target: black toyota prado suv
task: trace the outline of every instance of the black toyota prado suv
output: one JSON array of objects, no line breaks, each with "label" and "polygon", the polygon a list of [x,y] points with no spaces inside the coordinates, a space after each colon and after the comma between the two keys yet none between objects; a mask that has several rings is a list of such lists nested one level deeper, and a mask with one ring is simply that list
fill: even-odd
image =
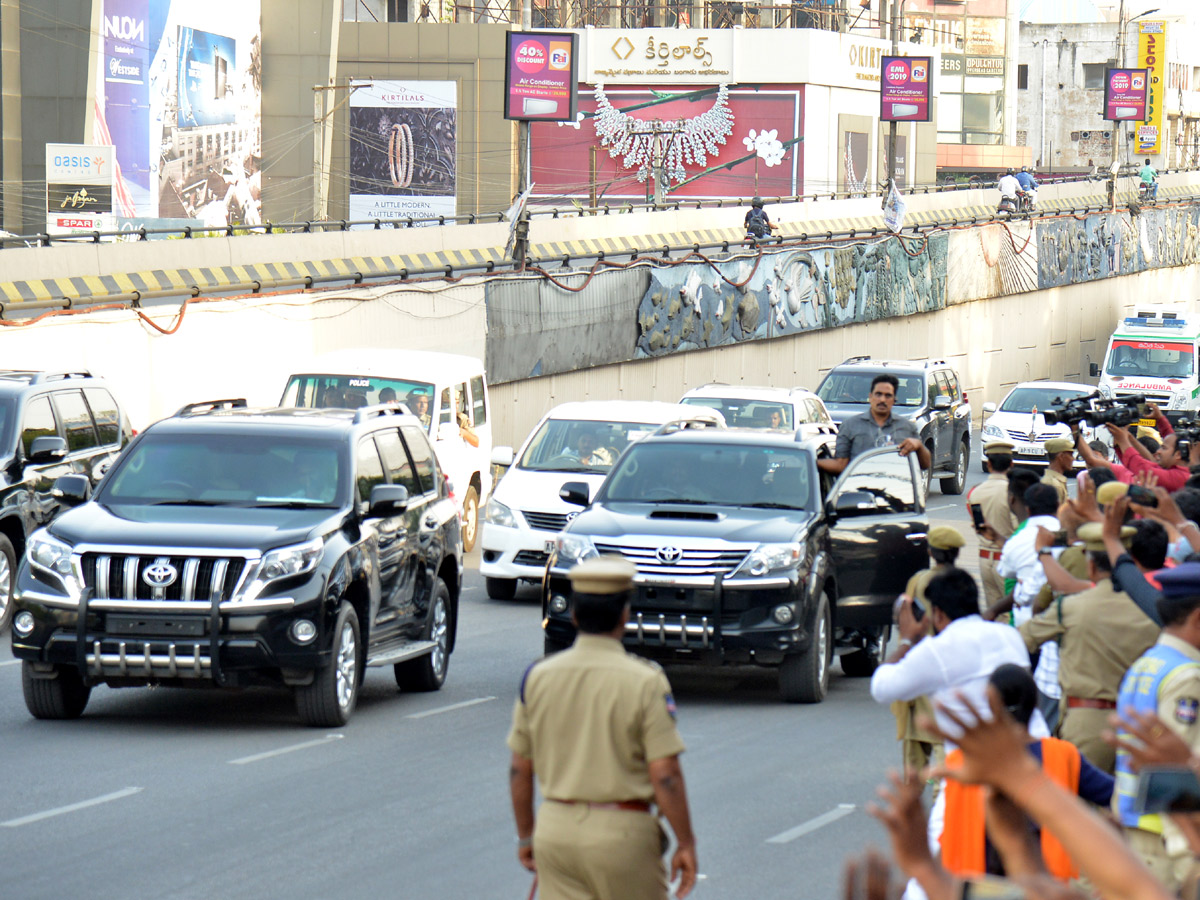
[{"label": "black toyota prado suv", "polygon": [[868,356],[851,357],[828,372],[816,391],[839,426],[846,418],[869,412],[870,383],[878,374],[893,374],[899,382],[893,416],[912,419],[922,440],[930,451],[932,464],[927,476],[939,478],[942,494],[960,494],[964,491],[970,456],[971,406],[955,370],[944,360],[911,361],[876,360]]},{"label": "black toyota prado suv", "polygon": [[662,661],[715,665],[752,664],[778,668],[781,696],[788,702],[820,702],[827,693],[830,661],[838,652],[845,674],[865,677],[877,667],[890,633],[893,604],[911,575],[927,564],[922,477],[913,454],[901,458],[894,448],[880,448],[854,458],[836,481],[818,471],[816,460],[833,449],[832,428],[800,430],[796,435],[667,425],[626,449],[592,499],[585,483],[566,482],[560,496],[584,508],[557,537],[543,584],[543,628],[546,653],[562,649],[573,640],[567,571],[580,561],[598,555],[619,554],[637,565],[636,590],[623,642],[630,651]]},{"label": "black toyota prado suv", "polygon": [[293,689],[300,718],[312,726],[337,727],[350,719],[367,666],[391,665],[402,690],[432,691],[442,686],[454,645],[462,570],[461,523],[428,439],[416,418],[393,406],[345,410],[246,409],[244,400],[192,405],[150,427],[132,442],[91,496],[86,477],[66,474],[54,486],[63,503],[75,506],[31,536],[14,595],[13,654],[23,661],[23,690],[29,711],[38,718],[72,718],[83,714],[92,686],[212,686],[285,685]]},{"label": "black toyota prado suv", "polygon": [[34,530],[48,523],[65,507],[52,491],[55,480],[63,474],[79,474],[95,485],[132,437],[127,420],[106,383],[85,371],[68,372],[0,370],[0,629],[9,622],[17,563],[25,552],[27,538]]}]

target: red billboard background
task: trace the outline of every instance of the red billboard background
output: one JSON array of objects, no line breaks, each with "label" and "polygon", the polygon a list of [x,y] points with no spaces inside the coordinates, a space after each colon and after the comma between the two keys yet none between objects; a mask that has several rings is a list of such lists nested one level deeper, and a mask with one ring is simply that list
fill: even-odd
[{"label": "red billboard background", "polygon": [[[637,167],[624,168],[621,156],[610,158],[608,148],[601,146],[591,118],[584,119],[578,128],[536,122],[531,129],[532,178],[535,197],[588,197],[589,186],[590,147],[597,146],[597,182],[600,199],[622,199],[644,203],[647,183],[637,181]],[[687,175],[752,154],[743,141],[750,133],[777,130],[776,139],[785,143],[801,135],[803,127],[803,85],[763,90],[731,90],[728,103],[733,114],[733,130],[715,157],[710,154],[704,166],[686,164]],[[747,197],[755,194],[755,158],[748,159],[729,170],[723,168],[678,188],[672,181],[671,197]],[[795,195],[803,191],[803,155],[798,144],[787,146],[781,163],[770,168],[763,159],[758,160],[758,194],[766,197]],[[671,120],[694,118],[711,108],[716,100],[716,87],[711,94],[695,99],[679,99],[629,112],[634,118]],[[656,99],[650,88],[615,87],[604,90],[611,104],[619,110]],[[582,86],[579,93],[579,112],[593,114],[597,105],[593,92]],[[696,87],[663,88],[655,85],[654,92],[694,92]]]}]

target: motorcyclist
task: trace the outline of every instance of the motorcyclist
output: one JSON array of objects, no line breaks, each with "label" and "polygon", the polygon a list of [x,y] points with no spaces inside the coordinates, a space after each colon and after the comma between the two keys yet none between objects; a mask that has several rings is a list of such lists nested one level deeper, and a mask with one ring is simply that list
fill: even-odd
[{"label": "motorcyclist", "polygon": [[1021,192],[1021,186],[1019,181],[1015,176],[1014,169],[1010,168],[999,178],[997,186],[1001,196],[1000,209],[1014,212],[1019,209],[1019,196]]},{"label": "motorcyclist", "polygon": [[760,240],[768,236],[770,232],[777,230],[779,226],[771,222],[763,206],[763,198],[755,196],[751,202],[751,209],[747,211],[744,222],[748,237],[752,237],[756,240]]},{"label": "motorcyclist", "polygon": [[1022,166],[1021,171],[1015,175],[1028,201],[1028,208],[1032,211],[1036,206],[1038,183],[1028,166]]},{"label": "motorcyclist", "polygon": [[1150,200],[1156,200],[1158,187],[1156,179],[1158,174],[1156,170],[1152,165],[1150,159],[1146,157],[1145,162],[1139,173],[1142,185],[1142,190],[1149,195]]}]

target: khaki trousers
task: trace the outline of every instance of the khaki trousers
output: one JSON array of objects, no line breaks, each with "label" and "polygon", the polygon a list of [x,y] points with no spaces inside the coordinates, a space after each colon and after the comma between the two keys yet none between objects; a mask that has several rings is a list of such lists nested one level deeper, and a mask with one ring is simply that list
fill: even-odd
[{"label": "khaki trousers", "polygon": [[1171,857],[1167,852],[1163,836],[1137,828],[1123,827],[1123,831],[1130,846],[1151,872],[1172,895],[1177,894],[1192,862],[1191,857]]},{"label": "khaki trousers", "polygon": [[538,895],[541,900],[666,900],[668,887],[666,868],[662,858],[666,843],[665,834],[656,817],[646,812],[589,808],[585,805],[545,801],[539,809],[533,837],[533,847],[538,875]]},{"label": "khaki trousers", "polygon": [[980,577],[983,587],[985,607],[991,607],[1002,601],[1005,596],[1004,579],[996,570],[996,560],[981,557],[979,561]]},{"label": "khaki trousers", "polygon": [[1108,727],[1108,720],[1111,710],[1078,707],[1067,709],[1065,698],[1060,704],[1060,721],[1058,731],[1059,737],[1073,744],[1090,763],[1111,775],[1115,767],[1115,750],[1102,739],[1102,732]]}]

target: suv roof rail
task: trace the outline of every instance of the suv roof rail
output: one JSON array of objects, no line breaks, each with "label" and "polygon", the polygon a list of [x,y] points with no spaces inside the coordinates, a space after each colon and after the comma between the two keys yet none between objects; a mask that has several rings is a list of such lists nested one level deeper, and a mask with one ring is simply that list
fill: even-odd
[{"label": "suv roof rail", "polygon": [[412,415],[406,405],[398,403],[387,403],[356,408],[353,420],[353,424],[360,424],[371,418],[375,418],[387,415]]},{"label": "suv roof rail", "polygon": [[873,358],[868,354],[866,355],[859,355],[850,357],[844,360],[842,364],[844,365],[867,361],[871,360]]},{"label": "suv roof rail", "polygon": [[73,371],[37,371],[29,373],[32,376],[29,381],[30,384],[37,384],[49,381],[69,379],[72,378],[89,378],[93,377],[89,371],[85,370],[77,370]]},{"label": "suv roof rail", "polygon": [[825,423],[800,423],[795,430],[795,441],[800,442],[819,436],[836,436],[838,432],[838,426]]},{"label": "suv roof rail", "polygon": [[674,433],[685,430],[697,430],[709,428],[725,429],[724,418],[715,410],[705,410],[701,407],[695,415],[682,416],[660,425],[652,434],[661,435]]},{"label": "suv roof rail", "polygon": [[173,416],[177,417],[194,414],[212,412],[223,409],[243,409],[248,407],[247,400],[243,398],[227,398],[190,403],[180,408]]}]

